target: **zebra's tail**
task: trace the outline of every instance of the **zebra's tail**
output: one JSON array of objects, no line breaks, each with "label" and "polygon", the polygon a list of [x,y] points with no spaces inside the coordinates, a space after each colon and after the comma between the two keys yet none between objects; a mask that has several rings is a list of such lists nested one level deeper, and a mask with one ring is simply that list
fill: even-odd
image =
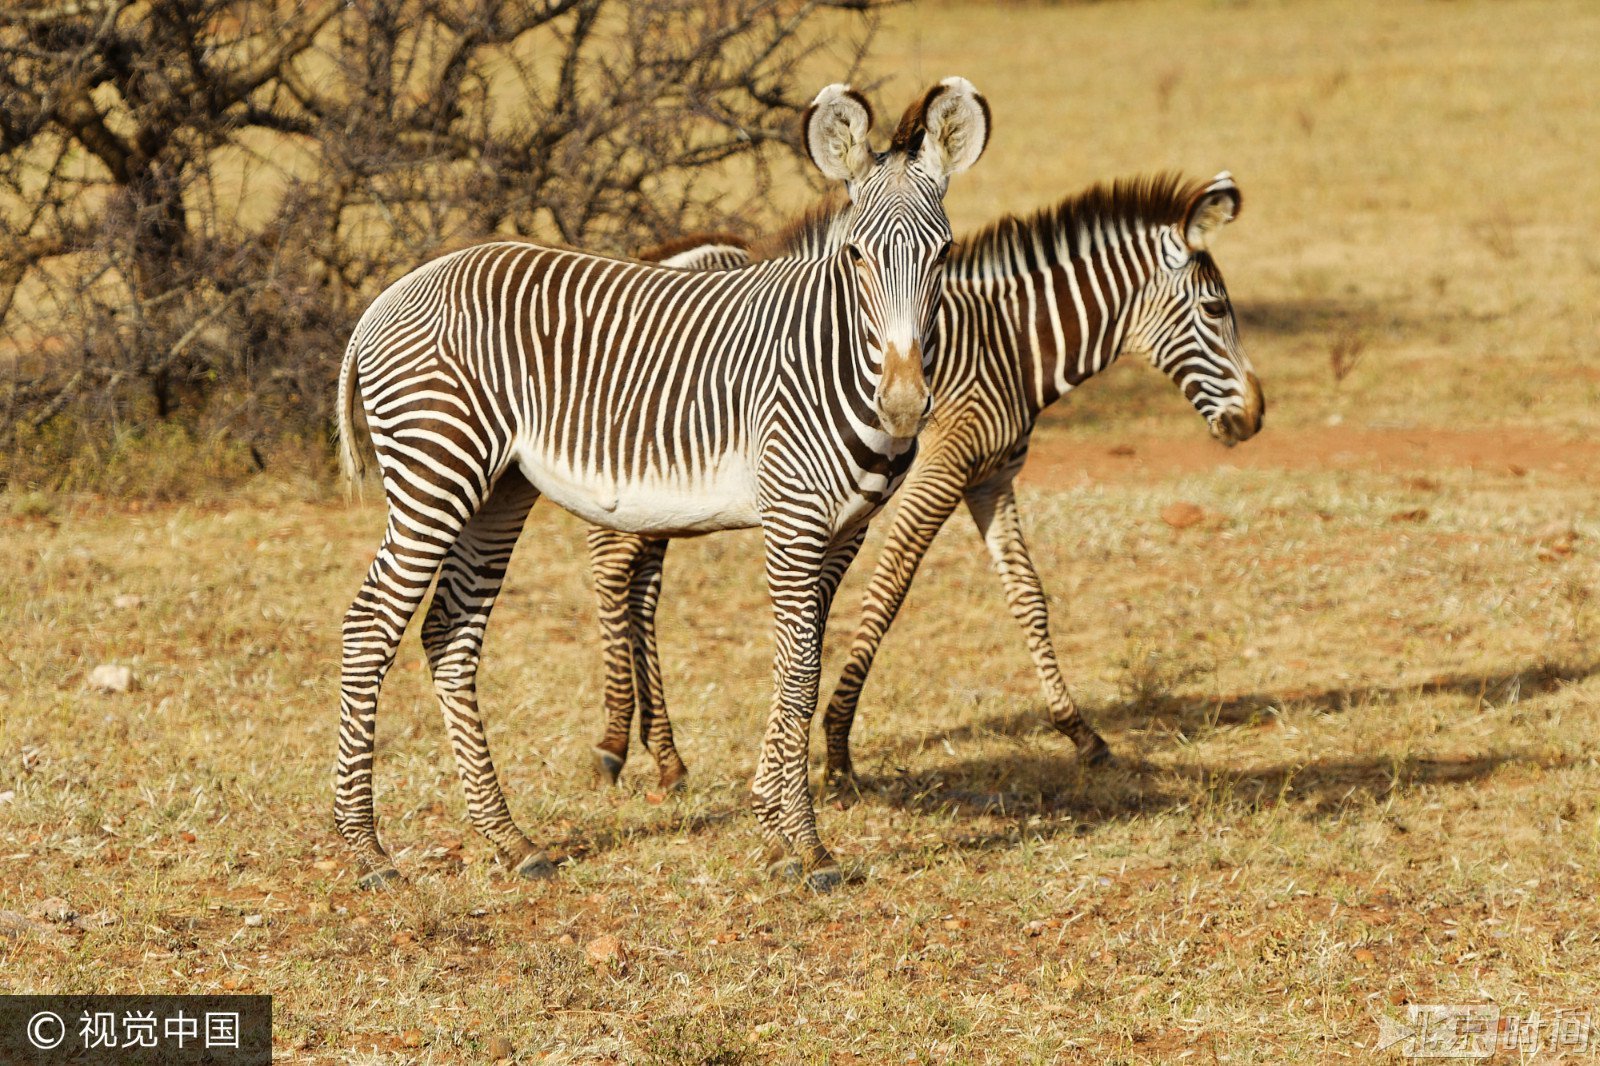
[{"label": "zebra's tail", "polygon": [[347,346],[341,366],[338,380],[336,441],[340,469],[347,495],[361,496],[362,478],[366,471],[365,454],[356,445],[355,407],[359,400],[359,385],[357,363],[359,330]]}]

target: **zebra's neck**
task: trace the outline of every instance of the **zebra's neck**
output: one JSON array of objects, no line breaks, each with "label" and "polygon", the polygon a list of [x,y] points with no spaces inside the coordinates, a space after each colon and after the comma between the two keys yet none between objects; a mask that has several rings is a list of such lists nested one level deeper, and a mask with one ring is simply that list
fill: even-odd
[{"label": "zebra's neck", "polygon": [[1106,218],[1077,218],[1063,211],[1052,228],[1041,225],[1049,213],[1021,222],[1012,219],[983,232],[951,265],[947,280],[955,314],[974,305],[956,295],[965,289],[979,295],[994,311],[990,326],[994,350],[1011,354],[1030,415],[1035,415],[1113,362],[1121,350],[1137,294],[1154,270],[1158,228]]}]

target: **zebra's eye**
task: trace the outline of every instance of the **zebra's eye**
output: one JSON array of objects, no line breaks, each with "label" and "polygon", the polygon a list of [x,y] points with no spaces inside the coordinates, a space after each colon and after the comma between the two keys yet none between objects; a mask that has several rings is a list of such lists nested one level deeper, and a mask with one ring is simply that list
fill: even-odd
[{"label": "zebra's eye", "polygon": [[942,265],[946,262],[952,251],[954,246],[952,241],[947,241],[940,250],[935,258],[936,265]]},{"label": "zebra's eye", "polygon": [[1207,300],[1202,302],[1201,307],[1203,314],[1212,319],[1220,319],[1226,316],[1228,306],[1224,300]]},{"label": "zebra's eye", "polygon": [[864,256],[858,247],[853,244],[846,244],[845,250],[852,262],[859,265],[864,261]]}]

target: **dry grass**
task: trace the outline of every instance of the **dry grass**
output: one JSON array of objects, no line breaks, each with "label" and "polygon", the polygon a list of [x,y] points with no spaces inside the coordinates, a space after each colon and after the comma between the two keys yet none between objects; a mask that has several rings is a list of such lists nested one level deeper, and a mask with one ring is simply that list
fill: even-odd
[{"label": "dry grass", "polygon": [[[673,549],[663,621],[666,676],[692,787],[659,803],[641,752],[614,794],[592,789],[586,753],[598,731],[599,665],[579,524],[548,507],[537,510],[491,632],[482,692],[504,780],[523,825],[582,853],[553,884],[511,883],[471,833],[414,638],[385,689],[378,767],[381,824],[412,884],[396,894],[359,894],[330,822],[339,615],[357,585],[382,526],[378,509],[329,503],[311,481],[156,507],[30,495],[1,500],[0,909],[26,911],[52,895],[117,923],[42,939],[0,939],[0,991],[257,991],[275,994],[279,1061],[477,1063],[502,1036],[521,1062],[1322,1062],[1362,1057],[1403,1003],[1495,1001],[1508,1010],[1591,1008],[1600,996],[1600,791],[1596,582],[1600,521],[1582,466],[1458,463],[1431,453],[1368,470],[1340,461],[1034,482],[1024,501],[1034,553],[1053,597],[1058,647],[1085,709],[1109,734],[1122,765],[1081,775],[1044,720],[1030,665],[964,517],[936,544],[868,689],[856,735],[866,794],[822,809],[823,834],[865,880],[822,898],[759,877],[759,837],[742,801],[769,695],[769,625],[754,534],[723,535]],[[1167,164],[1237,173],[1248,206],[1219,251],[1272,402],[1264,438],[1222,458],[1288,452],[1334,418],[1353,428],[1544,426],[1554,441],[1593,434],[1600,263],[1591,247],[1600,181],[1582,147],[1595,141],[1599,12],[1580,4],[1193,4],[937,6],[894,13],[883,63],[912,71],[882,98],[956,70],[988,92],[998,119],[993,153],[953,193],[958,226],[1049,200],[1089,179]],[[1035,471],[1136,434],[1200,441],[1200,424],[1154,374],[1116,370],[1041,434]],[[132,666],[138,687],[124,696],[88,693],[87,672],[102,661]],[[851,574],[829,643],[831,679],[866,575]],[[625,966],[594,968],[583,947],[605,933],[627,946]],[[1363,338],[1361,360],[1335,383],[1329,354],[1343,335]],[[1174,531],[1157,517],[1177,498],[1205,506],[1205,521]]]},{"label": "dry grass", "polygon": [[[273,992],[280,1050],[290,1061],[476,1061],[492,1036],[505,1036],[527,1061],[825,1061],[1046,1062],[1083,1053],[1111,1061],[1170,1061],[1189,1049],[1230,1062],[1320,1062],[1359,1051],[1403,1002],[1481,1001],[1549,1009],[1591,1005],[1600,990],[1593,875],[1600,857],[1593,582],[1597,528],[1583,485],[1444,471],[1430,476],[1218,473],[1186,482],[1029,493],[1030,537],[1055,594],[1059,644],[1087,710],[1109,733],[1123,765],[1082,776],[1042,716],[1028,662],[969,532],[958,528],[938,543],[870,688],[858,734],[858,762],[872,783],[860,801],[823,807],[824,832],[866,881],[822,898],[759,876],[759,836],[741,801],[767,700],[767,625],[753,536],[711,538],[675,549],[663,629],[669,686],[693,785],[687,797],[660,802],[637,755],[620,793],[596,793],[587,766],[601,688],[577,523],[550,508],[534,519],[491,634],[484,689],[503,776],[523,823],[584,853],[549,886],[508,882],[467,827],[415,641],[392,674],[380,729],[380,815],[413,885],[392,895],[358,894],[327,814],[337,686],[334,626],[382,523],[378,510],[292,501],[128,511],[22,504],[0,534],[0,553],[21,561],[0,586],[0,609],[13,620],[3,730],[0,908],[23,911],[50,894],[87,913],[109,906],[121,921],[54,945],[24,941],[1,945],[5,989],[219,989]],[[132,666],[139,687],[125,696],[88,694],[87,669],[109,660]],[[629,963],[617,973],[589,966],[583,946],[604,933],[626,944]],[[1156,516],[1178,494],[1206,502],[1208,521],[1174,532]],[[841,600],[847,620],[865,576],[858,570]],[[1163,650],[1158,669],[1129,654],[1134,647]]]}]

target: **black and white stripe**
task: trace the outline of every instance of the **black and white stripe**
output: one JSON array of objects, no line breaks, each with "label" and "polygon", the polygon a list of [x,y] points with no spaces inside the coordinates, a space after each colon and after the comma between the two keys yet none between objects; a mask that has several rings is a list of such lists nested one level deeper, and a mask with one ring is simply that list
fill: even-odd
[{"label": "black and white stripe", "polygon": [[523,876],[549,874],[550,860],[516,826],[497,780],[477,704],[475,680],[485,628],[526,513],[541,494],[596,525],[656,538],[759,525],[766,533],[766,570],[776,617],[775,693],[752,795],[775,858],[798,863],[818,888],[837,882],[838,870],[818,835],[806,780],[807,731],[816,704],[822,630],[834,590],[876,512],[910,466],[922,412],[908,418],[905,390],[925,387],[921,352],[937,309],[950,233],[941,202],[948,178],[977,159],[989,126],[983,100],[963,79],[947,79],[914,106],[887,153],[869,150],[870,109],[848,86],[829,86],[813,104],[804,121],[808,150],[825,174],[846,184],[852,200],[842,221],[847,249],[824,257],[778,259],[720,273],[691,272],[528,244],[491,243],[432,261],[388,288],[362,317],[348,348],[340,379],[341,460],[353,475],[361,469],[349,430],[357,397],[364,403],[390,511],[384,540],[345,621],[335,817],[374,885],[397,875],[375,832],[372,773],[377,697],[401,636],[435,574],[440,582],[423,625],[423,639],[474,825]]},{"label": "black and white stripe", "polygon": [[[1206,248],[1218,230],[1238,213],[1241,195],[1226,172],[1203,184],[1168,176],[1096,187],[1026,219],[1005,218],[965,240],[951,259],[937,328],[941,347],[931,375],[935,418],[922,435],[919,458],[902,488],[885,546],[864,598],[862,619],[824,720],[829,773],[836,778],[853,775],[848,740],[858,700],[875,655],[933,538],[964,500],[1004,585],[1009,607],[1025,633],[1055,726],[1074,739],[1081,757],[1092,762],[1107,756],[1105,741],[1080,717],[1062,675],[1049,634],[1046,597],[1023,538],[1014,488],[1039,413],[1127,351],[1145,356],[1171,378],[1225,445],[1247,439],[1259,429],[1265,407],[1260,385],[1238,343],[1235,319],[1220,272]],[[642,739],[658,761],[664,785],[678,784],[686,771],[673,745],[656,658],[653,622],[665,545],[627,534],[595,530],[589,541],[602,615],[621,620],[607,625],[607,725],[596,752],[603,773],[614,781],[626,758],[630,720],[637,708]],[[816,210],[775,240],[747,249],[747,256],[825,257],[838,242],[836,214]],[[681,241],[673,262],[686,268],[718,269],[729,260],[726,243],[700,258]]]}]

